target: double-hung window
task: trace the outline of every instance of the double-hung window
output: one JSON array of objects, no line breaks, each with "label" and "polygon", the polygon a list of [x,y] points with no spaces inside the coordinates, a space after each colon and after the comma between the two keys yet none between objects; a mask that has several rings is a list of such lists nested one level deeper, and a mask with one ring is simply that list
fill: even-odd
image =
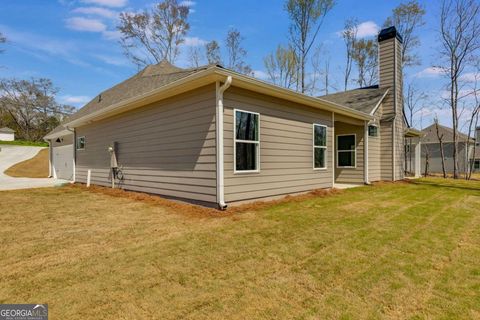
[{"label": "double-hung window", "polygon": [[351,134],[349,135],[341,135],[337,136],[337,167],[342,168],[356,168],[356,134]]},{"label": "double-hung window", "polygon": [[327,139],[327,127],[323,125],[315,124],[313,126],[313,158],[314,156],[313,163],[314,169],[326,169]]},{"label": "double-hung window", "polygon": [[77,137],[76,145],[76,149],[79,150],[84,150],[85,148],[85,137],[83,136],[79,137]]},{"label": "double-hung window", "polygon": [[259,172],[259,166],[259,114],[256,113],[238,110],[234,110],[235,133],[234,138],[234,147],[235,154],[234,158],[235,162],[234,167],[236,172]]}]

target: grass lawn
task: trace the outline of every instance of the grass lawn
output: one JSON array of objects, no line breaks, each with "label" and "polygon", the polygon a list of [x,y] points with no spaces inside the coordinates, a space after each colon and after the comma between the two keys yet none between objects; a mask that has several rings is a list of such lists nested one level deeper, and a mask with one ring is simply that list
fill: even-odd
[{"label": "grass lawn", "polygon": [[47,178],[49,174],[49,167],[48,169],[49,161],[49,149],[41,149],[37,155],[30,159],[18,163],[7,169],[4,173],[12,177],[40,178]]},{"label": "grass lawn", "polygon": [[293,318],[306,319],[350,318],[467,319],[480,318],[480,183],[429,178],[412,183],[384,184],[347,190],[333,195],[275,204],[224,217],[192,215],[182,211],[182,205],[164,206],[156,203],[112,196],[75,187],[0,192],[0,303],[48,303],[52,319],[265,319]]}]

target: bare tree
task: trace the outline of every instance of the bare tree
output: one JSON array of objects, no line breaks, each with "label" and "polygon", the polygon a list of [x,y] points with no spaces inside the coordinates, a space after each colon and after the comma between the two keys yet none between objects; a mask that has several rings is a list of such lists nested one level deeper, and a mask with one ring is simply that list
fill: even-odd
[{"label": "bare tree", "polygon": [[426,178],[429,174],[429,163],[430,155],[428,147],[428,145],[425,145],[425,168],[424,175]]},{"label": "bare tree", "polygon": [[378,53],[378,47],[375,40],[371,40],[361,39],[356,41],[354,46],[352,58],[355,63],[357,67],[358,73],[358,77],[357,82],[360,87],[369,86],[373,84],[377,79],[377,69],[378,63],[377,59]]},{"label": "bare tree", "polygon": [[330,81],[330,75],[329,77],[330,71],[330,56],[329,56],[325,59],[324,63],[323,76],[323,91],[324,95],[328,95],[329,93],[329,87],[331,86]]},{"label": "bare tree", "polygon": [[405,115],[408,120],[408,124],[411,128],[415,126],[414,119],[415,115],[422,109],[423,103],[427,100],[428,96],[422,91],[418,87],[414,82],[408,84],[404,101],[406,109],[409,113]]},{"label": "bare tree", "polygon": [[177,0],[166,0],[155,5],[152,9],[137,13],[124,12],[120,14],[119,24],[117,27],[121,34],[120,43],[126,56],[135,64],[140,67],[153,63],[158,63],[165,59],[172,63],[174,63],[179,54],[180,50],[179,46],[183,43],[186,34],[190,27],[187,21],[189,12],[189,7],[179,4]]},{"label": "bare tree", "polygon": [[204,58],[204,54],[202,50],[202,47],[197,46],[193,46],[189,48],[188,56],[191,68],[192,67],[198,68],[202,63],[203,65]]},{"label": "bare tree", "polygon": [[306,86],[305,80],[307,59],[310,51],[314,43],[324,19],[328,12],[334,7],[334,0],[286,0],[285,8],[290,18],[290,36],[292,44],[298,54],[300,77],[300,88],[302,93],[305,92]]},{"label": "bare tree", "polygon": [[419,46],[420,42],[419,38],[415,33],[417,29],[425,24],[424,20],[424,16],[426,12],[423,6],[416,0],[412,0],[407,2],[403,2],[392,11],[392,16],[387,18],[384,24],[385,27],[395,26],[402,36],[403,40],[402,57],[403,57],[402,61],[404,66],[412,66],[420,63],[420,59],[413,51],[413,49]]},{"label": "bare tree", "polygon": [[222,61],[220,51],[220,47],[217,41],[213,40],[212,40],[205,45],[207,60],[209,64],[214,64],[221,65]]},{"label": "bare tree", "polygon": [[228,58],[228,68],[244,74],[252,74],[252,70],[250,66],[244,60],[248,52],[243,48],[242,43],[244,38],[237,29],[232,28],[228,31],[227,36],[225,40],[225,47],[227,48]]},{"label": "bare tree", "polygon": [[353,63],[353,58],[354,52],[356,45],[358,30],[358,20],[354,18],[349,18],[351,19],[346,20],[344,28],[342,32],[342,36],[344,40],[346,47],[346,61],[344,75],[344,88],[345,92],[348,88],[348,84],[350,79]]},{"label": "bare tree", "polygon": [[[465,144],[468,148],[472,139],[472,133],[475,134],[478,127],[480,115],[480,93],[479,89],[480,81],[480,58],[476,62],[476,71],[474,75],[474,84],[472,90],[473,98],[471,111],[470,116],[468,122],[468,132]],[[472,160],[467,159],[467,163],[469,164],[467,173],[464,177],[468,180],[470,180],[474,169],[476,149],[477,145],[479,142],[477,139],[473,145],[472,156]]]},{"label": "bare tree", "polygon": [[444,134],[442,133],[440,133],[439,126],[439,120],[437,116],[435,116],[434,121],[436,132],[437,138],[439,142],[440,153],[442,165],[443,178],[447,178],[445,166],[445,162],[444,143],[443,145],[444,142],[443,137],[444,139]]},{"label": "bare tree", "polygon": [[271,82],[277,85],[282,86],[286,88],[292,88],[297,81],[298,74],[297,73],[298,60],[296,55],[292,47],[285,47],[279,44],[275,52],[268,55],[264,58],[264,66]]},{"label": "bare tree", "polygon": [[49,79],[40,78],[28,80],[4,79],[0,81],[0,103],[1,111],[7,115],[15,125],[20,137],[32,141],[39,140],[47,133],[58,125],[60,120],[65,116],[70,114],[74,111],[73,107],[60,104],[55,100],[58,90]]},{"label": "bare tree", "polygon": [[458,137],[459,115],[458,109],[459,101],[462,97],[461,92],[462,87],[461,82],[461,78],[480,47],[480,25],[479,21],[480,9],[480,4],[475,0],[443,0],[441,8],[440,21],[440,33],[441,49],[440,54],[445,63],[443,69],[448,78],[449,100],[449,104],[452,113],[453,135],[453,144],[454,178],[458,179]]}]

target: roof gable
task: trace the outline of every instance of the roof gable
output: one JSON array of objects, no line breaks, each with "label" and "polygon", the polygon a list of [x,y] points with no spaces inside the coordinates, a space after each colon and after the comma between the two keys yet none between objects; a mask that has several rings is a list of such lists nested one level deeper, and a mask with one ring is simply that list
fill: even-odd
[{"label": "roof gable", "polygon": [[[435,123],[422,130],[425,136],[421,139],[423,143],[440,143],[437,135]],[[443,142],[448,143],[453,142],[453,129],[439,124],[439,131],[440,135],[443,135]],[[458,131],[459,142],[465,142],[468,138],[468,136]],[[470,138],[471,141],[474,141],[474,139]]]},{"label": "roof gable", "polygon": [[388,90],[389,89],[383,88],[379,88],[375,86],[373,87],[361,88],[327,95],[319,97],[319,98],[345,106],[365,113],[370,114],[375,110],[376,106],[382,101]]}]

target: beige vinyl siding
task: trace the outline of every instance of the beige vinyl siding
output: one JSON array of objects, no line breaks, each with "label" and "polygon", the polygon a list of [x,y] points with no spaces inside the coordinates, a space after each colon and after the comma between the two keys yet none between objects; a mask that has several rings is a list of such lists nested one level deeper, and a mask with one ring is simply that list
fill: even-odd
[{"label": "beige vinyl siding", "polygon": [[[356,168],[339,168],[337,165],[337,160],[335,163],[336,168],[335,171],[335,182],[340,183],[364,183],[364,125],[360,126],[349,124],[342,122],[335,122],[335,133],[336,139],[339,135],[356,134]],[[335,153],[337,156],[337,146],[335,146]]]},{"label": "beige vinyl siding", "polygon": [[395,177],[396,180],[401,180],[404,178],[405,160],[405,127],[403,118],[399,114],[395,120],[396,122],[395,130],[396,128],[395,145],[396,143],[395,151],[395,155],[396,159],[395,164],[395,168],[396,172]]},{"label": "beige vinyl siding", "polygon": [[394,89],[396,73],[395,66],[395,46],[396,38],[391,38],[393,39],[386,40],[380,43],[379,48],[379,55],[380,59],[379,64],[379,70],[380,86],[383,88],[390,88],[390,91],[385,98],[383,102],[383,117],[390,117],[395,115],[394,98]]},{"label": "beige vinyl siding", "polygon": [[380,152],[381,172],[381,180],[392,180],[393,165],[393,161],[392,157],[393,151],[392,143],[393,139],[392,134],[392,127],[393,121],[381,121],[380,132],[380,148],[381,148]]},{"label": "beige vinyl siding", "polygon": [[78,182],[86,182],[87,170],[91,170],[91,183],[110,187],[111,181],[109,175],[110,155],[107,149],[112,142],[118,142],[117,158],[119,166],[123,168],[124,180],[119,187],[125,189],[212,203],[216,203],[215,96],[215,86],[211,85],[184,94],[81,127],[76,129],[77,136],[85,136],[86,144],[85,150],[77,150],[77,167],[76,178]]},{"label": "beige vinyl siding", "polygon": [[[224,117],[225,201],[232,202],[307,191],[322,188],[332,187],[333,183],[332,160],[332,113],[323,111],[255,93],[231,86],[224,94]],[[260,173],[240,173],[234,174],[234,152],[233,148],[234,134],[233,112],[235,108],[260,114]],[[327,170],[313,170],[313,123],[327,125],[327,154],[326,158]]]},{"label": "beige vinyl siding", "polygon": [[[368,141],[369,153],[368,152],[369,160],[368,162],[369,166],[369,181],[378,181],[382,180],[381,175],[381,149],[382,129],[379,121],[374,121],[378,128],[378,137],[368,137]],[[382,115],[383,109],[382,103],[376,111],[374,115],[376,119],[380,119]]]},{"label": "beige vinyl siding", "polygon": [[369,163],[369,181],[377,181],[381,180],[381,162],[380,158],[381,152],[381,136],[380,127],[378,127],[378,132],[380,134],[376,137],[368,137],[368,145],[369,151],[368,156],[369,160],[368,165]]}]

